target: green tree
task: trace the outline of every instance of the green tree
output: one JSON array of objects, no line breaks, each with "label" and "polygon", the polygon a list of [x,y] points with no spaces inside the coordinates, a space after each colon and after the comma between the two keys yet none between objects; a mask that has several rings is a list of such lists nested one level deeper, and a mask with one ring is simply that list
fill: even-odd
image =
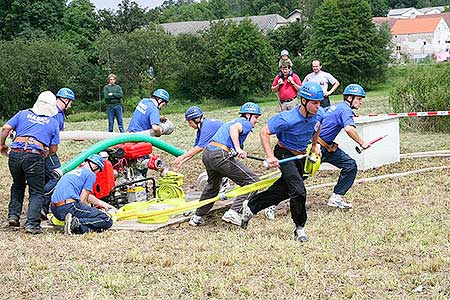
[{"label": "green tree", "polygon": [[122,0],[117,11],[113,11],[108,9],[99,10],[98,15],[100,19],[101,28],[116,33],[131,32],[148,24],[150,19],[156,19],[157,15],[153,16],[149,13],[143,8],[139,6],[136,2],[128,0]]},{"label": "green tree", "polygon": [[388,14],[389,8],[388,0],[370,0],[371,8],[372,12],[372,16],[385,16]]},{"label": "green tree", "polygon": [[92,57],[93,44],[99,34],[99,22],[98,17],[95,12],[95,6],[88,0],[72,0],[65,11],[63,19],[63,30],[60,36],[62,40],[75,46],[79,50],[87,50]]},{"label": "green tree", "polygon": [[314,59],[320,59],[343,85],[353,82],[357,82],[363,85],[383,79],[391,51],[387,48],[391,36],[383,29],[379,30],[373,25],[370,6],[367,1],[351,0],[325,0],[316,13],[312,25],[312,34],[306,49],[306,57],[309,62]]},{"label": "green tree", "polygon": [[[102,71],[104,78],[111,72],[117,74],[120,78],[120,85],[130,94],[136,93],[141,96],[148,95],[149,91],[158,86],[164,87],[170,91],[175,88],[175,71],[173,68],[176,64],[176,51],[174,38],[166,34],[161,27],[150,24],[146,29],[138,29],[130,33],[126,33],[114,34],[106,30],[102,31],[97,43]],[[154,71],[154,77],[147,74],[151,66]]]},{"label": "green tree", "polygon": [[6,0],[0,2],[0,39],[11,40],[18,37],[28,40],[55,37],[59,31],[65,8],[65,0]]},{"label": "green tree", "polygon": [[45,90],[50,90],[56,93],[57,90],[63,86],[68,86],[72,88],[80,101],[91,101],[96,92],[96,86],[85,84],[95,81],[94,79],[86,80],[93,73],[85,74],[82,73],[90,66],[84,54],[76,51],[75,47],[66,43],[43,40],[27,42],[22,40],[16,40],[14,41],[0,41],[0,73],[8,76],[2,76],[0,87],[0,118],[4,119],[10,117],[19,110],[31,107],[36,99],[39,93]]},{"label": "green tree", "polygon": [[238,24],[232,23],[228,26],[224,37],[223,46],[218,52],[217,59],[217,66],[220,77],[218,81],[220,89],[218,91],[223,98],[232,98],[241,102],[241,98],[261,91],[267,88],[267,83],[272,75],[271,66],[274,53],[268,42],[257,28],[248,18]]}]

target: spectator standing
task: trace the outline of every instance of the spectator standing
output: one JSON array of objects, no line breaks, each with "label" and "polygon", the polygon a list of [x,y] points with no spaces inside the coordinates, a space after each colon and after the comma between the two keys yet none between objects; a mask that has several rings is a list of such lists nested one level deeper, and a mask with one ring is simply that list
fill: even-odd
[{"label": "spectator standing", "polygon": [[[322,68],[321,62],[318,60],[314,60],[312,63],[313,72],[309,74],[304,78],[304,82],[312,81],[317,83],[321,86],[324,96],[324,100],[320,103],[323,108],[330,106],[329,96],[338,88],[340,84],[338,80],[329,73],[321,70]],[[330,90],[328,90],[329,84],[333,85]]]},{"label": "spectator standing", "polygon": [[121,101],[123,97],[123,92],[121,87],[117,83],[116,85],[117,77],[115,74],[109,74],[107,80],[108,84],[104,86],[103,90],[103,94],[106,104],[106,110],[108,118],[108,131],[113,133],[114,129],[114,119],[117,119],[118,127],[120,132],[124,132],[123,119],[123,109]]},{"label": "spectator standing", "polygon": [[281,111],[290,110],[298,105],[297,94],[300,89],[301,85],[301,81],[298,75],[292,72],[290,64],[287,62],[282,62],[280,69],[280,73],[276,75],[273,81],[271,89],[272,89],[272,92],[277,92]]}]

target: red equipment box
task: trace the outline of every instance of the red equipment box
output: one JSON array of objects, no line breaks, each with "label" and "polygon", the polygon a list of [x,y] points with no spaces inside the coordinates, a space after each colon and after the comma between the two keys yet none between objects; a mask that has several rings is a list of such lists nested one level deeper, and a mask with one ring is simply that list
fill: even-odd
[{"label": "red equipment box", "polygon": [[143,142],[139,142],[137,143],[125,143],[115,146],[121,148],[124,150],[125,154],[124,158],[129,159],[136,159],[152,153],[152,145],[151,143]]}]

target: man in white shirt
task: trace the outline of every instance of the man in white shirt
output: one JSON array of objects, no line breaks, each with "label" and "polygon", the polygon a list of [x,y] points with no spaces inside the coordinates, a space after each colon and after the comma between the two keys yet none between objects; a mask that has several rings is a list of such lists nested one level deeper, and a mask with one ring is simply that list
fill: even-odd
[{"label": "man in white shirt", "polygon": [[[330,106],[329,96],[337,89],[340,84],[330,73],[321,70],[322,66],[320,60],[314,60],[312,63],[313,72],[307,75],[304,79],[305,83],[309,81],[318,82],[321,87],[323,91],[324,96],[324,100],[321,101],[321,106],[325,108],[326,107]],[[330,90],[327,89],[330,83],[332,86]]]}]

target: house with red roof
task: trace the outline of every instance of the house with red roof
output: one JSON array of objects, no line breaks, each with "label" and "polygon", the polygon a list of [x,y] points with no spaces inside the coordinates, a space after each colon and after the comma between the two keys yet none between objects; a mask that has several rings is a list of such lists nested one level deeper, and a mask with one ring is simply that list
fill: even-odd
[{"label": "house with red roof", "polygon": [[391,28],[392,41],[395,46],[395,56],[398,58],[403,55],[414,59],[418,59],[435,56],[440,53],[450,50],[450,30],[446,21],[440,15],[431,15],[428,17],[423,17],[408,19],[397,19]]}]

